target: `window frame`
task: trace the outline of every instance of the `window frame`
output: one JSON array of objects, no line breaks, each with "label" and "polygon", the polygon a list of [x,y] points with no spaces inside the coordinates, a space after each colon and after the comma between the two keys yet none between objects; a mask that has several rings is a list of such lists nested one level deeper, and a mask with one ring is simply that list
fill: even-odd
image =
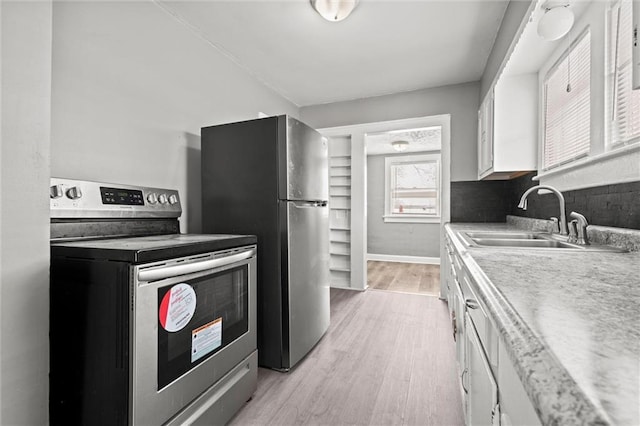
[{"label": "window frame", "polygon": [[[385,182],[384,211],[383,222],[414,223],[440,223],[442,214],[442,158],[441,151],[430,151],[427,153],[421,153],[402,155],[385,156]],[[421,162],[436,162],[437,166],[437,182],[436,187],[437,193],[436,214],[399,214],[391,212],[391,168],[393,165],[404,164],[423,163]]]},{"label": "window frame", "polygon": [[[612,33],[612,28],[614,17],[619,11],[622,4],[628,2],[623,0],[611,0],[606,10],[605,37],[605,45],[604,49],[605,63],[605,69],[604,73],[605,81],[605,133],[604,152],[609,152],[640,143],[640,133],[630,139],[624,140],[617,140],[615,137],[618,120],[611,116],[617,108],[614,104],[616,100],[617,96],[616,90],[618,85],[616,80],[617,70],[614,68],[619,40],[613,38]],[[632,46],[631,59],[629,66],[631,85],[633,84],[633,48]],[[631,24],[633,29],[634,21],[634,1],[628,0],[631,5]],[[623,37],[622,33],[618,27],[616,37]],[[640,93],[640,89],[636,89],[636,93]],[[620,21],[617,17],[615,21]]]},{"label": "window frame", "polygon": [[[547,172],[574,163],[578,160],[591,156],[592,152],[591,143],[592,139],[591,130],[591,112],[594,98],[593,93],[592,80],[592,55],[591,51],[593,47],[591,30],[590,26],[586,26],[570,43],[545,74],[541,82],[542,98],[542,109],[543,113],[541,116],[542,132],[541,145],[541,172]],[[570,157],[551,164],[547,164],[547,151],[549,144],[547,137],[547,130],[548,86],[551,79],[571,54],[583,41],[588,36],[589,38],[589,51],[588,55],[589,65],[589,82],[588,113],[589,119],[587,123],[588,129],[587,149],[583,152],[576,153]]]}]

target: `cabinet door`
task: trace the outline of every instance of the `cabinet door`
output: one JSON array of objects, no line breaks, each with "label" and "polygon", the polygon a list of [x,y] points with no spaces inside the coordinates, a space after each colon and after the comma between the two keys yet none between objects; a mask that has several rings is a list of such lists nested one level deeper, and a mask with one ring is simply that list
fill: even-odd
[{"label": "cabinet door", "polygon": [[[466,384],[468,373],[465,355],[466,355],[465,320],[465,310],[464,299],[460,285],[454,271],[453,285],[452,289],[453,309],[452,315],[455,341],[456,357],[458,368],[458,376],[465,420],[467,419],[467,394],[468,390]],[[465,424],[469,424],[467,420]]]},{"label": "cabinet door", "polygon": [[465,321],[465,331],[467,339],[467,352],[466,357],[468,376],[467,410],[468,416],[467,420],[469,425],[499,425],[500,416],[498,402],[498,387],[473,322],[470,316],[466,314]]},{"label": "cabinet door", "polygon": [[493,90],[487,94],[487,95],[479,110],[478,125],[478,173],[479,177],[489,170],[493,167]]},{"label": "cabinet door", "polygon": [[507,353],[502,343],[499,348],[499,355],[498,378],[500,397],[501,426],[515,426],[520,425],[537,426],[541,424],[537,414]]}]

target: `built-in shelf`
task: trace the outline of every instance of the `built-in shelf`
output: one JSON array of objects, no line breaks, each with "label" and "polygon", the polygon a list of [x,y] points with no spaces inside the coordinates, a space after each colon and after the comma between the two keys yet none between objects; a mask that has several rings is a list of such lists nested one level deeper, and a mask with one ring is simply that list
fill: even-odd
[{"label": "built-in shelf", "polygon": [[350,142],[343,139],[330,140],[329,151],[329,162],[330,170],[329,175],[330,241],[330,262],[331,286],[350,287],[351,275],[351,237],[350,233],[351,227],[351,149]]}]

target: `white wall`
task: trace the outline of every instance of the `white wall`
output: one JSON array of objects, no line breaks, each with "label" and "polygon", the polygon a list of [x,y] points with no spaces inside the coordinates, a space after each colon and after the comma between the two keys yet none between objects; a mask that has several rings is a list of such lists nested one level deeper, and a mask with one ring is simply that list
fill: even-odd
[{"label": "white wall", "polygon": [[183,229],[193,232],[200,230],[200,127],[226,121],[256,117],[258,113],[299,115],[296,107],[258,82],[151,2],[86,3],[41,1],[35,2],[0,1],[0,91],[2,98],[0,117],[1,145],[0,156],[0,425],[43,425],[48,423],[49,205],[47,191],[50,175],[171,187],[181,190],[186,212]]},{"label": "white wall", "polygon": [[0,117],[1,138],[0,219],[0,425],[40,425],[48,423],[48,371],[49,349],[48,341],[49,213],[48,203],[51,69],[51,1],[25,2],[13,2],[1,1],[0,6],[1,69],[0,73],[2,102]]},{"label": "white wall", "polygon": [[539,120],[538,162],[540,169],[537,177],[541,184],[550,185],[562,191],[572,190],[626,182],[632,182],[640,180],[640,146],[638,145],[610,150],[606,150],[608,113],[606,106],[610,101],[606,94],[606,83],[607,79],[605,67],[607,48],[606,43],[607,18],[610,2],[592,1],[582,16],[575,23],[570,33],[561,40],[555,50],[541,67],[538,74],[539,102],[539,117],[544,117],[544,82],[551,69],[569,48],[570,44],[588,28],[590,32],[591,74],[590,92],[591,96],[590,115],[590,156],[547,171],[542,170],[544,137],[544,119]]},{"label": "white wall", "polygon": [[287,113],[297,118],[298,108],[260,83],[151,1],[131,2],[55,2],[53,13],[53,69],[51,170],[53,176],[165,187],[178,189],[183,199],[182,231],[197,232],[201,231],[200,176],[200,127],[257,117],[259,111],[272,115]]},{"label": "white wall", "polygon": [[451,114],[451,181],[460,181],[477,180],[477,114],[479,107],[480,82],[475,82],[415,91],[350,101],[305,107],[301,107],[301,116],[303,121],[315,128],[325,128],[387,121],[391,120],[447,114]]}]

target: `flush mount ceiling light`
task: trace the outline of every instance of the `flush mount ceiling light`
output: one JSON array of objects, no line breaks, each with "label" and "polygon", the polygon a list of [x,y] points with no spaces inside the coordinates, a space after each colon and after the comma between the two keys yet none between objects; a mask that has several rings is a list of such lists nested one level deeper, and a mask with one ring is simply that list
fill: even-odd
[{"label": "flush mount ceiling light", "polygon": [[539,36],[548,41],[552,41],[560,39],[568,33],[572,27],[575,18],[569,3],[558,4],[552,5],[548,2],[541,7],[546,10],[545,12],[538,22],[537,31]]},{"label": "flush mount ceiling light", "polygon": [[395,151],[402,152],[404,151],[408,148],[409,142],[404,140],[397,140],[392,142],[391,143],[391,144]]},{"label": "flush mount ceiling light", "polygon": [[355,8],[359,1],[360,0],[310,0],[312,7],[325,19],[332,22],[338,22],[343,20],[348,17]]}]

